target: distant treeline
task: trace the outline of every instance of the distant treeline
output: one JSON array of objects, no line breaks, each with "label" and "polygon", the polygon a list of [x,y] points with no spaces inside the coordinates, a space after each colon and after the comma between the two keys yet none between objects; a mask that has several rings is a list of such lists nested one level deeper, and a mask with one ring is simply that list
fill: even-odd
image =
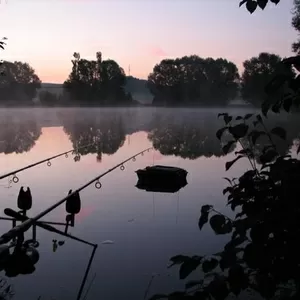
[{"label": "distant treeline", "polygon": [[27,63],[4,61],[0,68],[3,74],[0,78],[0,105],[7,106],[27,106],[31,105],[54,106],[124,106],[140,104],[139,101],[159,106],[213,106],[226,105],[232,100],[239,98],[257,107],[266,99],[265,86],[278,72],[289,72],[288,76],[295,76],[292,69],[282,70],[281,62],[282,58],[276,54],[263,53],[244,62],[244,71],[240,77],[237,67],[234,63],[222,58],[217,59],[209,58],[205,59],[195,55],[172,59],[164,59],[154,67],[147,80],[138,79],[131,76],[126,76],[124,71],[115,60],[102,60],[102,52],[97,52],[95,61],[81,58],[79,53],[74,53],[72,63],[72,69],[67,79],[59,89],[55,86],[44,87],[36,73]]}]

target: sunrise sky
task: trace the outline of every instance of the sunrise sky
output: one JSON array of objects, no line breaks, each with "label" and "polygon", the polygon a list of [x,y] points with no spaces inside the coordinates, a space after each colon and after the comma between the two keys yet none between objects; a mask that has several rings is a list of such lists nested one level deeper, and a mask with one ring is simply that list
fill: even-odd
[{"label": "sunrise sky", "polygon": [[293,0],[282,0],[278,6],[271,5],[263,12],[259,10],[254,15],[250,15],[245,9],[238,7],[239,0],[0,0],[1,30],[1,35],[8,38],[6,50],[0,54],[3,60],[19,60],[29,62],[43,82],[53,82],[62,83],[67,77],[71,68],[71,60],[73,52],[79,52],[83,58],[94,59],[96,51],[102,51],[104,59],[109,58],[116,60],[128,75],[128,65],[131,69],[131,75],[145,79],[152,70],[154,65],[163,59],[195,54],[204,57],[224,57],[236,63],[240,69],[244,60],[263,51],[271,52],[285,56],[291,54],[291,45],[297,36],[290,24]]}]

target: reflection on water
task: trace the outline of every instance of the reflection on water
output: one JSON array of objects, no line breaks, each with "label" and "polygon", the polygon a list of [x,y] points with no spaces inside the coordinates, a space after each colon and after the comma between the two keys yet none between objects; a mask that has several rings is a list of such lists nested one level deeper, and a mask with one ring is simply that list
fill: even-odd
[{"label": "reflection on water", "polygon": [[[67,200],[65,208],[66,210],[65,222],[38,221],[30,228],[31,234],[30,238],[25,239],[25,233],[21,232],[7,244],[1,246],[0,253],[0,270],[4,272],[5,276],[9,278],[24,275],[33,274],[39,261],[40,257],[39,249],[40,243],[37,238],[37,231],[42,230],[52,232],[63,238],[68,238],[89,246],[93,248],[80,287],[78,287],[78,294],[76,299],[81,299],[81,297],[86,281],[97,247],[97,245],[79,238],[68,233],[69,228],[75,226],[76,215],[80,212],[81,202],[79,194],[75,194],[75,196]],[[0,220],[12,223],[12,230],[16,227],[18,222],[23,222],[29,219],[27,215],[32,206],[32,197],[30,188],[24,190],[23,185],[20,189],[17,201],[17,206],[20,211],[18,212],[10,208],[5,208],[4,211],[5,217],[0,217]],[[15,294],[12,288],[12,285],[8,285],[6,279],[2,282],[7,285],[1,298],[4,299],[11,299]],[[64,240],[53,239],[53,252],[57,252],[58,248],[65,244]],[[62,227],[63,230],[58,229],[53,225]]]},{"label": "reflection on water", "polygon": [[[51,168],[44,164],[19,173],[20,181],[9,188],[0,187],[1,211],[0,234],[8,231],[12,225],[34,216],[66,195],[69,189],[74,189],[141,150],[153,146],[155,150],[126,164],[124,172],[118,169],[102,178],[100,191],[91,186],[80,193],[81,202],[75,218],[69,208],[62,206],[48,215],[9,246],[9,259],[4,264],[0,254],[1,275],[7,287],[14,292],[13,299],[71,299],[76,299],[83,285],[81,299],[98,299],[143,299],[145,294],[163,293],[183,287],[177,276],[177,270],[166,269],[166,264],[171,256],[177,253],[190,254],[199,253],[210,253],[225,241],[227,237],[215,239],[208,226],[199,234],[197,223],[201,204],[209,202],[220,210],[225,210],[222,192],[225,184],[222,177],[239,174],[248,167],[246,160],[239,162],[229,172],[225,173],[224,163],[233,157],[234,148],[226,157],[215,134],[222,125],[222,121],[217,119],[218,110],[184,109],[105,109],[18,110],[1,111],[0,146],[0,160],[6,170],[19,168],[51,155],[74,148],[81,159],[76,165],[72,158],[61,157],[53,160]],[[137,178],[135,171],[154,164],[175,166],[188,170],[188,184],[175,193],[163,193],[149,192],[136,188]],[[273,138],[281,153],[294,152],[293,145],[299,143],[299,116],[271,116],[266,123],[268,128],[281,125],[287,129],[287,141]],[[18,211],[25,209],[17,201],[21,186],[30,186],[34,203],[25,214]],[[95,243],[100,246],[90,264]],[[264,137],[260,137],[257,153],[261,151]],[[237,115],[245,112],[238,110],[230,113]],[[8,254],[4,248],[3,256]],[[91,144],[87,149],[82,147]]]},{"label": "reflection on water", "polygon": [[107,154],[112,155],[124,144],[125,138],[125,131],[122,116],[114,113],[102,116],[94,115],[84,120],[80,119],[80,112],[79,112],[64,122],[64,129],[71,141],[74,148],[90,145],[89,147],[80,149],[78,154],[82,155],[91,154],[97,154],[97,161],[101,162],[102,158],[102,154]]},{"label": "reflection on water", "polygon": [[34,146],[36,141],[37,141],[41,134],[41,129],[36,123],[35,119],[20,120],[12,119],[11,116],[7,116],[7,117],[3,119],[1,117],[0,126],[0,153],[4,153],[7,154],[15,152],[16,153],[21,153],[29,151]]}]

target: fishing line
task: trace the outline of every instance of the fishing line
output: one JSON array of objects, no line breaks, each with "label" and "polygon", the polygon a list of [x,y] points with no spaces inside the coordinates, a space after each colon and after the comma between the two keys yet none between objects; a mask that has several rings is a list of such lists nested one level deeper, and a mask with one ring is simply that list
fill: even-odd
[{"label": "fishing line", "polygon": [[53,156],[42,160],[32,164],[26,166],[16,170],[10,172],[0,176],[0,180],[10,176],[13,175],[12,180],[14,183],[18,183],[19,181],[19,179],[16,174],[20,172],[46,162],[47,162],[47,166],[51,167],[51,160],[52,160],[61,156],[65,155],[66,158],[68,158],[68,153],[74,152],[80,150],[78,149],[86,148],[93,145],[94,143],[80,147],[76,148],[75,148]]},{"label": "fishing line", "polygon": [[15,237],[21,232],[24,232],[30,228],[34,223],[53,210],[62,204],[75,195],[78,195],[78,193],[96,181],[100,183],[99,179],[103,177],[114,170],[120,167],[121,171],[125,169],[124,164],[137,156],[142,154],[147,151],[151,151],[149,150],[153,147],[150,147],[136,154],[125,160],[113,167],[103,173],[99,175],[80,187],[76,190],[73,192],[68,194],[68,195],[34,217],[27,220],[21,224],[16,226],[4,234],[0,237],[0,244],[3,244],[8,242]]}]

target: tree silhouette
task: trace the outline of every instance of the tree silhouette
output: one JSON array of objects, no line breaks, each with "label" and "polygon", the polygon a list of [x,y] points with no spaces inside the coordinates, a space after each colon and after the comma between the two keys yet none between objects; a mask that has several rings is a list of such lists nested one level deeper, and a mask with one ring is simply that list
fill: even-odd
[{"label": "tree silhouette", "polygon": [[[222,140],[224,133],[229,133],[231,137],[225,148],[228,149],[237,143],[241,145],[241,150],[236,152],[236,159],[226,162],[225,169],[229,170],[240,160],[245,159],[249,161],[251,168],[238,178],[224,178],[230,184],[223,190],[223,194],[227,196],[227,204],[234,212],[233,219],[217,211],[209,204],[202,206],[198,224],[200,231],[208,221],[211,228],[217,235],[232,234],[228,241],[220,252],[207,256],[195,256],[178,255],[171,258],[171,266],[180,265],[179,275],[181,279],[185,279],[195,270],[201,267],[201,277],[194,281],[187,282],[185,291],[175,292],[168,295],[156,295],[151,299],[179,299],[224,300],[234,295],[246,300],[248,291],[258,299],[295,300],[300,298],[300,259],[299,255],[300,245],[298,239],[300,232],[299,178],[300,174],[300,163],[298,159],[288,155],[282,155],[274,142],[274,136],[286,141],[287,132],[284,128],[277,126],[268,130],[262,115],[248,114],[242,117],[234,118],[227,113],[223,113],[218,115],[224,119],[224,127],[218,130],[217,137]],[[292,105],[299,105],[299,87],[298,80],[289,77],[285,72],[274,77],[268,85],[266,90],[274,93],[284,84],[290,85],[290,94],[283,100],[277,100],[272,104],[262,108],[263,115],[267,116],[269,109],[275,106],[278,113],[282,108],[288,112]],[[260,136],[267,136],[268,142],[263,147],[259,157],[260,165],[255,164],[256,157],[254,149]],[[283,67],[292,65],[298,69],[300,56],[288,58],[282,62]],[[299,146],[296,154],[300,153]],[[251,121],[255,128],[251,128]]]},{"label": "tree silhouette", "polygon": [[148,77],[148,86],[154,97],[153,104],[160,105],[184,105],[188,104],[199,105],[214,105],[225,104],[236,96],[239,76],[236,65],[223,59],[219,59],[215,60],[211,58],[204,59],[194,55],[175,59],[165,59],[155,66],[152,73]]},{"label": "tree silhouette", "polygon": [[[247,60],[243,63],[244,67],[244,71],[241,79],[242,83],[242,87],[241,91],[243,99],[251,103],[256,106],[260,106],[263,101],[267,100],[268,95],[265,89],[266,85],[277,75],[282,73],[283,67],[281,63],[282,59],[280,56],[274,54],[266,53],[260,53],[258,57],[253,57],[249,60]],[[275,101],[274,96],[279,100],[282,96],[284,91],[278,91],[276,96],[272,94],[272,101]],[[294,74],[291,68],[285,72],[287,72],[287,76],[294,77]]]},{"label": "tree silhouette", "polygon": [[80,54],[75,52],[73,56],[74,58],[72,61],[73,67],[68,79],[64,83],[64,88],[68,91],[71,100],[84,105],[105,105],[126,104],[130,104],[130,95],[126,94],[124,88],[126,81],[126,77],[123,69],[113,60],[102,60],[102,53],[97,51],[96,56],[97,60],[88,60],[80,58]]},{"label": "tree silhouette", "polygon": [[[211,118],[206,118],[201,122],[194,120],[190,122],[186,120],[169,117],[167,117],[162,120],[157,119],[154,123],[154,128],[148,134],[148,138],[152,143],[154,148],[164,155],[174,155],[186,159],[191,159],[193,160],[203,156],[208,157],[215,156],[219,157],[225,155],[222,150],[222,145],[215,135],[216,122]],[[233,146],[230,150],[231,151],[235,150]]]},{"label": "tree silhouette", "polygon": [[[64,128],[65,131],[68,135],[75,149],[80,148],[76,152],[78,155],[97,154],[97,161],[101,161],[102,157],[102,154],[112,155],[123,145],[126,137],[122,119],[116,115],[112,114],[100,119],[95,116],[90,116],[88,120],[78,120],[76,114],[72,120],[65,121]],[[90,145],[87,147],[81,148],[80,147]]]},{"label": "tree silhouette", "polygon": [[22,104],[33,104],[32,99],[36,96],[37,90],[40,86],[41,82],[39,78],[35,73],[34,69],[27,63],[23,63],[18,61],[13,62],[4,61],[1,67],[2,71],[5,75],[0,77],[0,87],[1,91],[0,96],[0,101],[5,104],[15,105]]},{"label": "tree silhouette", "polygon": [[35,120],[14,120],[10,117],[0,120],[0,153],[10,154],[14,152],[18,154],[20,153],[27,152],[34,146],[36,141],[37,141],[41,134],[41,128],[37,124]]}]

